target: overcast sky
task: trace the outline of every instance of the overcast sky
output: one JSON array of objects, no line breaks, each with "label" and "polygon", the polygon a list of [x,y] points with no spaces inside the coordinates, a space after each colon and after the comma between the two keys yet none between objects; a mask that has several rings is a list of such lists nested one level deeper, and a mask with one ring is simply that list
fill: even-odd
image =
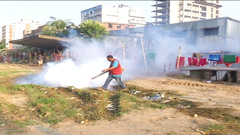
[{"label": "overcast sky", "polygon": [[[53,16],[58,19],[69,19],[77,25],[80,24],[80,18],[81,20],[80,13],[81,11],[94,6],[97,4],[101,4],[116,5],[123,3],[121,4],[137,7],[143,8],[145,13],[147,23],[148,22],[152,22],[155,20],[151,18],[154,14],[155,13],[151,12],[155,8],[150,5],[154,5],[154,1],[0,1],[0,27],[2,27],[7,24],[11,24],[15,22],[19,22],[22,18],[27,18],[32,19],[36,21],[38,21],[43,24],[50,20],[49,16]],[[240,20],[240,1],[225,1],[227,0],[220,2],[223,6],[221,10],[221,17],[223,17],[227,16],[235,19]],[[1,38],[1,31],[0,33],[0,40]]]}]

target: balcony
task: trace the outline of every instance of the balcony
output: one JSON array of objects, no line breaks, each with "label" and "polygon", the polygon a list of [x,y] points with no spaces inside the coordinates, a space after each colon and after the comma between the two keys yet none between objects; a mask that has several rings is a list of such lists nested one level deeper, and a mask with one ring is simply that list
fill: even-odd
[{"label": "balcony", "polygon": [[170,15],[168,14],[163,14],[161,15],[151,17],[154,18],[165,18]]},{"label": "balcony", "polygon": [[[168,1],[164,1],[166,2],[162,2],[151,6],[166,8],[167,6],[167,4],[170,5],[170,2]],[[168,6],[168,7],[169,7],[169,6]]]},{"label": "balcony", "polygon": [[164,8],[152,11],[150,12],[162,13],[166,13],[166,11],[169,11],[169,7],[165,8]]},{"label": "balcony", "polygon": [[169,20],[167,19],[164,20],[155,22],[153,23],[157,24],[169,24]]},{"label": "balcony", "polygon": [[206,1],[195,1],[192,3],[195,3],[203,5],[210,6],[218,8],[222,7],[223,6],[217,3],[210,3]]}]

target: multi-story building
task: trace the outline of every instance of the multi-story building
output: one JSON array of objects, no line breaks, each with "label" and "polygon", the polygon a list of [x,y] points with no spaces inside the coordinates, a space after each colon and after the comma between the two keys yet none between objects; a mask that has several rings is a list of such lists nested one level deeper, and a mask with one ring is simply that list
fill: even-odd
[{"label": "multi-story building", "polygon": [[220,0],[213,0],[209,1],[205,0],[155,0],[157,4],[153,5],[155,8],[155,10],[151,12],[155,12],[155,16],[151,17],[156,19],[155,20],[155,24],[169,24],[182,22],[186,22],[200,20],[215,18],[221,17],[220,16],[220,8],[222,7],[220,4]]},{"label": "multi-story building", "polygon": [[[143,26],[146,24],[145,17],[143,9],[135,7],[131,7],[124,5],[121,4],[117,6],[103,5],[98,5],[94,7],[81,11],[81,22],[83,22],[86,20],[92,19],[92,20],[104,23],[104,24],[108,23],[108,27],[107,27],[104,25],[108,30],[111,29],[111,23],[116,24],[118,24],[125,25],[127,29],[129,27],[126,25],[138,27],[139,26]],[[115,29],[125,29],[125,27],[119,27]]]},{"label": "multi-story building", "polygon": [[11,47],[11,49],[13,45],[11,45],[13,44],[8,42],[12,40],[12,25],[6,25],[2,27],[2,40],[4,40],[7,48]]},{"label": "multi-story building", "polygon": [[22,39],[23,38],[25,34],[29,34],[32,31],[30,30],[38,29],[39,25],[40,26],[42,25],[38,22],[34,22],[33,20],[29,19],[21,19],[21,22],[14,23],[11,25],[6,25],[2,27],[2,39],[4,39],[6,44],[6,47],[9,49],[17,49],[21,48],[21,45],[20,45],[9,43],[9,41],[18,39]]}]

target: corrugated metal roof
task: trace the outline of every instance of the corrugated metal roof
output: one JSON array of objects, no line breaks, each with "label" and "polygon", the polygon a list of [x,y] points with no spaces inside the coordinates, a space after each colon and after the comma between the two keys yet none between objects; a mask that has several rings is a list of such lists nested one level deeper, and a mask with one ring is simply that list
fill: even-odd
[{"label": "corrugated metal roof", "polygon": [[40,35],[34,35],[36,36],[32,36],[17,40],[14,40],[10,41],[10,43],[19,44],[24,46],[28,46],[42,48],[47,48],[62,47],[62,43],[69,43],[73,41],[73,40],[65,38],[54,37],[50,36]]}]

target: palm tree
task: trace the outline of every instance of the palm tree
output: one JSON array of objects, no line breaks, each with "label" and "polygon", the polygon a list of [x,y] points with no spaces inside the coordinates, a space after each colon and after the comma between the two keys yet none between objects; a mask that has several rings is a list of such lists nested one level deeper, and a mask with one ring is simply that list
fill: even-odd
[{"label": "palm tree", "polygon": [[52,36],[63,37],[67,37],[69,34],[69,28],[73,27],[74,25],[75,27],[74,23],[70,22],[70,20],[60,20],[60,19],[58,20],[54,17],[50,16],[50,17],[52,20],[53,21],[48,21],[45,25],[42,30],[44,36],[45,35]]}]

